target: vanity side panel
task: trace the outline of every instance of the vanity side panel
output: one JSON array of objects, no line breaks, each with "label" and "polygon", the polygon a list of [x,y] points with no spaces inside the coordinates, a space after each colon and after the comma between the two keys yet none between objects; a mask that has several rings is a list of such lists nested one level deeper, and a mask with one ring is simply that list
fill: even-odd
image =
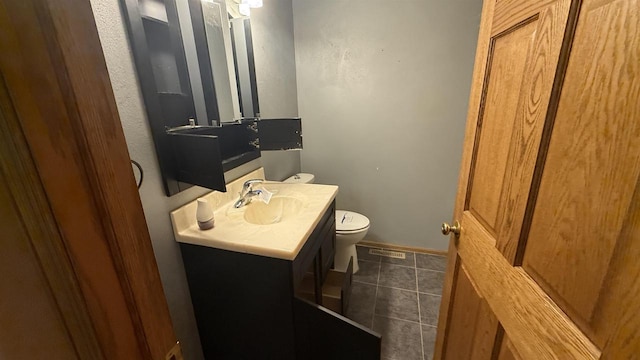
[{"label": "vanity side panel", "polygon": [[206,359],[252,359],[265,358],[266,353],[270,359],[295,359],[295,354],[292,310],[291,261],[180,243],[181,250],[204,354]]},{"label": "vanity side panel", "polygon": [[[313,260],[317,258],[319,251],[323,243],[323,239],[322,234],[327,231],[327,225],[331,222],[335,223],[335,198],[329,207],[325,212],[313,231],[296,257],[293,261],[292,270],[294,292],[297,290],[305,274],[308,270],[313,262]],[[333,233],[335,237],[335,227]],[[321,282],[325,281],[323,277]]]}]

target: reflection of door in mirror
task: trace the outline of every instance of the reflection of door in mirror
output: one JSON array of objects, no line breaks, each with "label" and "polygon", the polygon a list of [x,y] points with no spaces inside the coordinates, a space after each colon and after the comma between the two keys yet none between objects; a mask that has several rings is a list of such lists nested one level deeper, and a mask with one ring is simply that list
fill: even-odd
[{"label": "reflection of door in mirror", "polygon": [[235,118],[238,112],[233,109],[238,102],[237,95],[232,90],[235,86],[235,76],[233,76],[233,69],[229,66],[230,48],[231,44],[226,10],[218,3],[206,1],[201,2],[206,37],[206,41],[213,78],[214,87],[221,121],[229,121]]},{"label": "reflection of door in mirror", "polygon": [[189,16],[186,20],[192,28],[195,48],[186,55],[193,60],[194,68],[190,68],[190,76],[197,77],[201,87],[201,94],[207,110],[207,122],[203,124],[199,120],[198,125],[216,125],[222,122],[228,122],[241,117],[233,61],[229,19],[228,20],[225,0],[180,0],[188,2]]},{"label": "reflection of door in mirror", "polygon": [[250,21],[248,17],[236,17],[238,12],[229,12],[228,5],[234,1],[216,0],[188,0],[190,16],[195,43],[195,51],[186,55],[197,56],[197,60],[202,87],[202,93],[210,120],[212,115],[216,117],[214,122],[231,122],[235,119],[259,117],[257,90]]},{"label": "reflection of door in mirror", "polygon": [[230,20],[231,24],[231,32],[235,70],[238,92],[240,99],[240,110],[244,118],[256,117],[260,117],[260,113],[258,101],[257,85],[254,60],[250,18],[236,18]]}]

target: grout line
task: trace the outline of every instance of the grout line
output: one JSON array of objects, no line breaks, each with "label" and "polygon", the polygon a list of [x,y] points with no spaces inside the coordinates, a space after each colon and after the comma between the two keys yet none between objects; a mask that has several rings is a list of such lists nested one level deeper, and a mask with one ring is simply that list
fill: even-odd
[{"label": "grout line", "polygon": [[409,289],[394,287],[383,285],[379,285],[377,286],[391,289],[404,291],[409,292],[417,292],[417,291]]},{"label": "grout line", "polygon": [[364,259],[358,259],[359,262],[364,262],[377,263],[381,262],[379,260],[373,261],[374,260]]},{"label": "grout line", "polygon": [[422,268],[415,266],[409,266],[397,264],[389,263],[385,262],[385,264],[393,265],[395,266],[408,268],[415,269],[423,270],[440,273],[445,273],[445,271],[436,270],[434,269]]},{"label": "grout line", "polygon": [[353,279],[353,282],[357,282],[358,283],[370,285],[377,286],[377,284],[375,283],[368,282],[364,281],[360,281],[360,280]]},{"label": "grout line", "polygon": [[[422,268],[416,266],[418,265],[412,266],[410,266],[398,264],[387,262],[383,262],[381,261],[382,257],[380,257],[378,261],[374,261],[365,259],[359,259],[359,261],[372,262],[372,263],[379,262],[381,265],[382,263],[396,266],[408,268],[417,268],[423,270],[424,270],[435,272],[444,273],[447,271],[435,270],[436,269]],[[415,256],[414,258],[414,263],[415,261]]]},{"label": "grout line", "polygon": [[[378,274],[376,282],[376,289],[374,297],[374,302],[371,327],[373,330],[374,325],[376,310],[377,301],[377,297],[379,285],[379,281],[381,269],[381,266],[379,266],[378,269]],[[381,265],[381,258],[379,258],[379,262]]]},{"label": "grout line", "polygon": [[422,355],[422,359],[424,360],[425,356],[424,351],[424,342],[422,328],[421,308],[420,305],[419,286],[418,273],[417,264],[417,260],[415,254],[414,255],[415,274],[416,282],[416,294],[417,298],[418,316],[419,324],[420,328],[419,331],[421,342],[421,347],[420,352]]},{"label": "grout line", "polygon": [[404,319],[399,318],[391,316],[378,314],[373,314],[376,316],[390,319],[394,320],[407,322],[409,323],[416,324],[420,326],[422,324],[418,321],[415,321]]},{"label": "grout line", "polygon": [[418,267],[416,266],[417,269],[430,271],[434,272],[445,273],[446,271],[437,270],[433,269]]},{"label": "grout line", "polygon": [[421,270],[433,272],[440,273],[445,273],[445,271],[436,270],[423,268],[417,268],[415,269]]},{"label": "grout line", "polygon": [[[378,285],[371,283],[355,280],[352,281],[361,284],[379,287],[382,287],[396,290],[410,292],[415,292],[412,290],[400,288],[381,285]],[[417,294],[422,294],[430,296],[435,297],[441,298],[443,296],[440,294],[431,293],[425,292],[417,291]],[[377,288],[376,290],[376,295],[377,293]]]}]

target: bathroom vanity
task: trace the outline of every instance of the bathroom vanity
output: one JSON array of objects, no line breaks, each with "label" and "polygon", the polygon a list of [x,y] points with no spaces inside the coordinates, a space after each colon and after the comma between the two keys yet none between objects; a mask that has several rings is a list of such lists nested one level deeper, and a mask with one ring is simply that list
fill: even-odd
[{"label": "bathroom vanity", "polygon": [[[252,203],[241,209],[233,208],[235,190],[224,193],[211,193],[208,199],[215,206],[216,227],[208,231],[198,230],[194,218],[190,220],[194,205],[188,204],[172,213],[175,235],[180,244],[203,350],[207,359],[338,359],[343,358],[376,359],[380,358],[380,336],[370,330],[355,323],[339,314],[349,302],[352,265],[344,274],[331,270],[335,248],[335,197],[338,187],[326,185],[265,183],[265,188],[275,192],[270,204]],[[326,305],[337,311],[323,307],[323,285],[330,280],[333,291],[332,303]],[[254,172],[227,185],[231,190],[240,187],[244,181],[261,175]]]}]

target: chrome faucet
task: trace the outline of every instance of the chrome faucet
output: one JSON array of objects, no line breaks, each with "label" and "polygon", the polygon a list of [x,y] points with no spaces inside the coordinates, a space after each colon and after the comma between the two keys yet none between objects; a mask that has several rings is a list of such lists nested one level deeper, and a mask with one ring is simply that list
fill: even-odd
[{"label": "chrome faucet", "polygon": [[240,208],[244,206],[249,204],[254,196],[260,194],[260,190],[253,190],[253,184],[261,183],[265,180],[259,179],[253,179],[245,182],[243,185],[242,191],[239,193],[240,197],[233,206],[236,208]]}]

